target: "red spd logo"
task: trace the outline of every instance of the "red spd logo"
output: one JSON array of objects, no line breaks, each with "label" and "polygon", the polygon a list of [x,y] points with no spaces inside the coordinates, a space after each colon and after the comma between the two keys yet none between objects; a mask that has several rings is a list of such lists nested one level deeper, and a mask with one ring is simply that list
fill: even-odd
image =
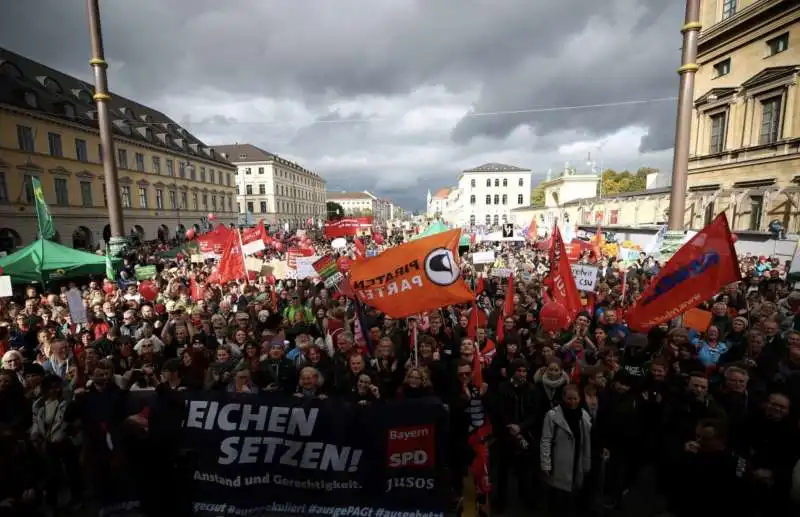
[{"label": "red spd logo", "polygon": [[420,425],[416,426],[398,427],[389,429],[387,437],[387,463],[390,468],[430,468],[434,466],[435,458],[435,427],[431,425]]}]

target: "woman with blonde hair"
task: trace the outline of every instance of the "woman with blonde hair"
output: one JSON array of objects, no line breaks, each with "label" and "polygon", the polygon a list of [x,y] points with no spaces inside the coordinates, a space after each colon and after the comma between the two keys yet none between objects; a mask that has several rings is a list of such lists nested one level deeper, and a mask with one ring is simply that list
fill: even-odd
[{"label": "woman with blonde hair", "polygon": [[402,399],[409,399],[427,397],[435,395],[432,384],[430,380],[429,374],[426,368],[413,366],[407,369],[406,374],[398,393],[398,397]]}]

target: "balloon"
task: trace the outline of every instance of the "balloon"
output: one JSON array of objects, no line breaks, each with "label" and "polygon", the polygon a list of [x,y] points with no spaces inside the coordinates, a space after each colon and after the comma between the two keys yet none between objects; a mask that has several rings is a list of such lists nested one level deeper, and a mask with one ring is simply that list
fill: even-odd
[{"label": "balloon", "polygon": [[273,245],[276,251],[280,252],[281,250],[282,252],[283,247],[282,243],[279,241],[273,241]]},{"label": "balloon", "polygon": [[539,315],[540,325],[547,331],[554,331],[566,329],[568,325],[568,314],[566,309],[563,305],[556,302],[547,302],[542,308]]},{"label": "balloon", "polygon": [[384,239],[382,235],[380,234],[376,234],[374,235],[373,236],[373,241],[378,245],[383,245],[384,241]]},{"label": "balloon", "polygon": [[140,282],[138,290],[142,297],[149,301],[154,301],[160,291],[156,284],[149,280],[145,280]]},{"label": "balloon", "polygon": [[352,261],[349,257],[343,256],[338,258],[336,262],[338,268],[341,273],[346,273],[350,271],[352,263]]},{"label": "balloon", "polygon": [[212,222],[216,221],[217,218],[215,214],[213,213],[209,213],[207,219],[208,217],[208,221]]},{"label": "balloon", "polygon": [[738,240],[738,235],[736,234],[731,234],[731,241],[732,243],[736,243]]},{"label": "balloon", "polygon": [[185,236],[186,240],[193,240],[196,235],[195,229],[194,228],[190,228],[186,231]]}]

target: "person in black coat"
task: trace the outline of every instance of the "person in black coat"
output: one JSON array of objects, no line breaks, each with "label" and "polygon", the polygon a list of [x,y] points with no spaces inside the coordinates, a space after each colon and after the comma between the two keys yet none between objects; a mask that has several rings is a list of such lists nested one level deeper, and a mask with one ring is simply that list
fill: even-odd
[{"label": "person in black coat", "polygon": [[535,401],[537,396],[534,387],[528,380],[529,365],[524,359],[518,358],[508,363],[508,374],[510,378],[500,383],[497,392],[495,427],[494,433],[497,439],[497,474],[496,500],[492,508],[502,514],[506,504],[509,470],[514,469],[518,485],[518,496],[526,501],[530,500],[532,485],[532,459],[538,451],[538,443],[534,440],[532,431],[536,421]]}]

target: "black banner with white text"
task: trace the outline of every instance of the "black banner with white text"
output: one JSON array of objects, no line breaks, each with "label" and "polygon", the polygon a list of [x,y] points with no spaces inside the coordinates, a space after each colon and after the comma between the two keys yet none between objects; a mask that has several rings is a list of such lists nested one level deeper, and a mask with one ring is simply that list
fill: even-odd
[{"label": "black banner with white text", "polygon": [[[185,479],[182,497],[191,505],[191,515],[203,516],[320,515],[379,517],[438,517],[444,515],[448,492],[443,473],[447,431],[447,411],[437,399],[379,402],[366,407],[334,399],[314,400],[275,394],[251,394],[170,392],[166,394],[152,394],[148,441],[154,445],[172,443],[191,458],[178,475]],[[111,507],[133,507],[134,501],[107,501],[106,515],[115,514]]]}]

